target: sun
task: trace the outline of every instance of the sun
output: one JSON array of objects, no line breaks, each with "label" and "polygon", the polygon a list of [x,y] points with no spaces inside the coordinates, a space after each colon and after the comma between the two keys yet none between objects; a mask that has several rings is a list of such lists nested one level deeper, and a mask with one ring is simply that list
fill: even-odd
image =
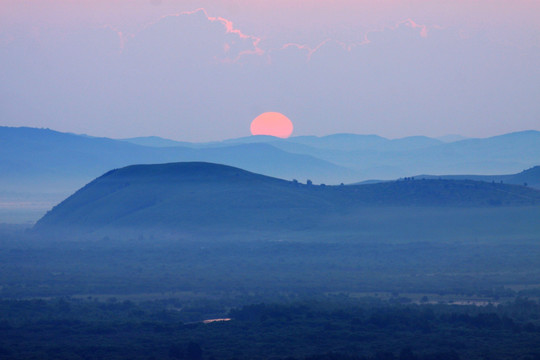
[{"label": "sun", "polygon": [[292,134],[293,130],[293,125],[290,119],[284,115],[278,112],[265,112],[255,118],[252,122],[250,127],[252,135],[268,135],[277,137],[282,138],[288,138]]}]

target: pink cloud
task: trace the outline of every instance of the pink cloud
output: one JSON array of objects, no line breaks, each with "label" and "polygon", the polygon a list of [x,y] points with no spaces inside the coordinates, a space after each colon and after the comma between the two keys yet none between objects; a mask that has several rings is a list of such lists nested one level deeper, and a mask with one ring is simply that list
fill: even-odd
[{"label": "pink cloud", "polygon": [[304,44],[288,43],[282,46],[280,50],[285,50],[292,47],[293,48],[304,51],[307,53],[307,60],[309,61],[314,53],[316,52],[323,46],[328,42],[332,40],[326,39],[317,45],[313,48],[308,45]]},{"label": "pink cloud", "polygon": [[119,43],[119,53],[122,53],[124,49],[126,41],[129,38],[133,36],[130,34],[124,34],[123,32],[116,28],[110,25],[106,25],[102,27],[104,28],[115,32],[118,37]]},{"label": "pink cloud", "polygon": [[[407,28],[415,30],[419,30],[419,34],[423,39],[428,37],[428,25],[421,25],[417,23],[411,18],[406,19],[398,22],[394,25],[368,31],[365,35],[365,40],[359,45],[366,44],[373,42],[369,38],[369,34],[380,33],[390,30],[390,31],[394,31],[398,30],[403,27],[407,27]],[[438,25],[431,25],[430,27],[433,29],[441,30],[445,28]]]},{"label": "pink cloud", "polygon": [[409,18],[410,19],[405,20],[401,22],[396,25],[396,28],[402,25],[415,29],[420,29],[420,36],[425,38],[428,36],[427,27],[426,25],[420,25],[416,23],[416,22]]},{"label": "pink cloud", "polygon": [[[209,61],[216,63],[235,63],[245,56],[252,55],[263,56],[265,52],[260,46],[261,38],[247,34],[235,27],[233,22],[221,16],[210,16],[205,8],[198,8],[194,10],[180,12],[162,16],[158,20],[146,24],[140,31],[133,35],[129,35],[119,32],[128,50],[141,49],[145,47],[154,49],[156,56],[165,56],[171,60],[176,57],[182,57],[188,62],[188,57],[192,57],[192,62]],[[141,41],[146,44],[141,47]]]},{"label": "pink cloud", "polygon": [[[236,58],[231,60],[234,62],[238,61],[242,56],[247,55],[262,55],[266,52],[258,46],[260,45],[261,38],[252,35],[248,35],[244,33],[240,30],[234,27],[233,22],[223,17],[214,17],[210,16],[205,8],[199,8],[192,11],[188,11],[182,12],[178,15],[192,15],[197,13],[202,12],[209,21],[213,22],[217,22],[221,23],[224,27],[227,34],[232,34],[237,36],[241,39],[248,40],[252,42],[253,48],[252,50],[244,50],[240,52]],[[231,44],[225,44],[224,47],[227,53],[229,50],[230,52]]]},{"label": "pink cloud", "polygon": [[[428,38],[428,26],[419,24],[410,18],[399,22],[392,26],[380,29],[381,30],[373,30],[366,33],[362,41],[358,42],[345,42],[334,39],[326,39],[314,47],[312,47],[306,44],[290,43],[285,44],[278,50],[281,51],[286,50],[293,47],[299,50],[306,52],[307,61],[310,61],[313,55],[329,44],[336,44],[346,52],[350,52],[354,49],[361,46],[373,43],[367,36],[371,33],[381,33],[386,30],[395,31],[403,27],[405,27],[419,31],[420,38]],[[443,29],[439,26],[435,25],[431,28],[438,29]]]}]

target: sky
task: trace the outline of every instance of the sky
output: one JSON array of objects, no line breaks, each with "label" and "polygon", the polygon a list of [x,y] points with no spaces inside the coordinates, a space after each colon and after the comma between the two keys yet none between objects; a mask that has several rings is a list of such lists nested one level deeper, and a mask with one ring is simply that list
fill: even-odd
[{"label": "sky", "polygon": [[343,133],[374,134],[394,138],[416,135],[437,136],[456,134],[472,137],[485,137],[511,132],[540,128],[540,0],[445,0],[211,0],[0,0],[0,125],[42,127],[62,131],[117,138],[154,135],[184,141],[213,141],[250,135],[250,122],[263,112],[282,112],[294,123],[293,136]]}]

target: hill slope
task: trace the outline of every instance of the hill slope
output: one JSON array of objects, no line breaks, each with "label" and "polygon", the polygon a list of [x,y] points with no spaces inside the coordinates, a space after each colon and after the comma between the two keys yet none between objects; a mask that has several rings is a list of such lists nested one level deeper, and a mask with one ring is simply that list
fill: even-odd
[{"label": "hill slope", "polygon": [[[480,181],[492,183],[492,182],[528,186],[535,188],[540,189],[540,166],[535,166],[516,174],[500,175],[425,175],[427,174],[413,176],[413,178],[431,180],[435,179],[442,180],[467,180]],[[356,184],[361,185],[378,183],[387,181],[381,180],[368,180]]]},{"label": "hill slope", "polygon": [[416,178],[421,178],[432,179],[436,178],[454,180],[470,180],[490,182],[501,182],[509,184],[532,186],[530,187],[540,188],[540,166],[536,166],[516,174],[502,175],[443,175],[439,176],[435,175],[420,175]]},{"label": "hill slope", "polygon": [[323,186],[307,185],[264,176],[229,166],[207,163],[192,162],[152,165],[137,165],[111,171],[96,179],[51,210],[36,224],[35,229],[40,230],[81,228],[87,231],[118,228],[148,228],[192,230],[225,229],[300,229],[314,226],[330,219],[334,222],[360,213],[369,207],[415,206],[434,207],[448,206],[478,207],[536,205],[540,204],[540,191],[519,186],[470,181],[436,180],[401,181],[367,185],[345,186]]}]

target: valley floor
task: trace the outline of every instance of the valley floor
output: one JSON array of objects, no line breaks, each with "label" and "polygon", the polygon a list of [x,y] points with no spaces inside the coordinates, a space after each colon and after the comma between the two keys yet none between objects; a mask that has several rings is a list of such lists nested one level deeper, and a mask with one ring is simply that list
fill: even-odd
[{"label": "valley floor", "polygon": [[[408,209],[369,209],[362,220],[344,219],[351,225],[343,229],[329,220],[316,227],[284,231],[220,231],[210,228],[201,232],[92,237],[74,235],[63,238],[38,235],[25,225],[0,225],[0,359],[86,359],[325,360],[430,360],[434,359],[509,360],[540,360],[540,221],[540,208],[512,208]],[[222,318],[233,320],[203,324],[204,320]]]}]

